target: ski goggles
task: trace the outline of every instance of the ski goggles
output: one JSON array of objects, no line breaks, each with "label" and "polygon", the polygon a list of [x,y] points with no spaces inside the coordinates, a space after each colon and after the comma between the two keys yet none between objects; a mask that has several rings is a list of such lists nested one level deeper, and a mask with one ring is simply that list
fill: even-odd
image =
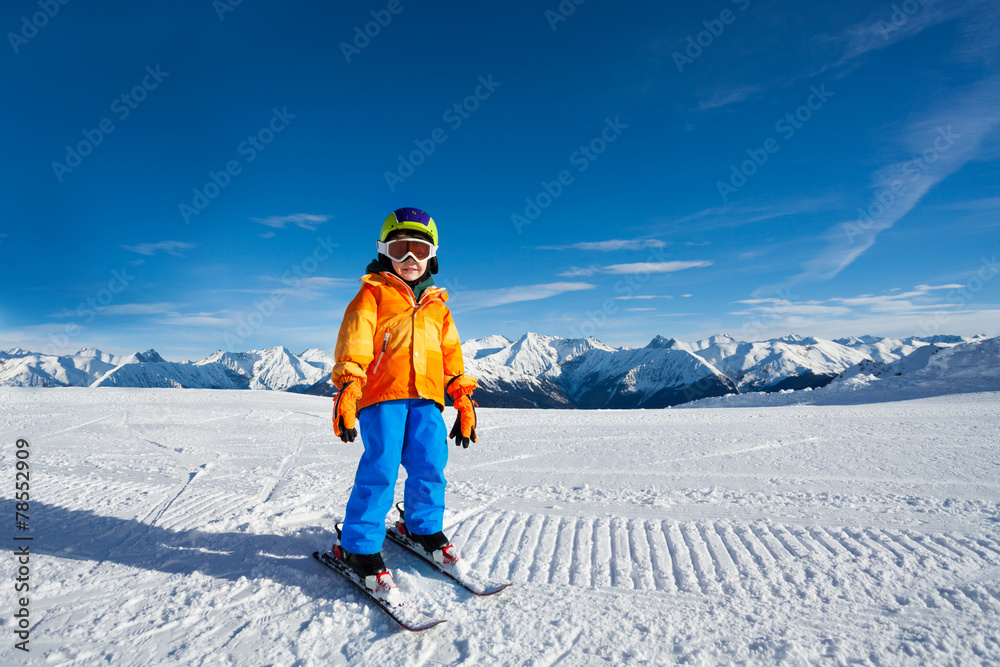
[{"label": "ski goggles", "polygon": [[378,251],[396,262],[404,262],[409,255],[419,262],[427,260],[436,256],[437,246],[425,240],[409,238],[394,239],[387,242],[377,241]]}]

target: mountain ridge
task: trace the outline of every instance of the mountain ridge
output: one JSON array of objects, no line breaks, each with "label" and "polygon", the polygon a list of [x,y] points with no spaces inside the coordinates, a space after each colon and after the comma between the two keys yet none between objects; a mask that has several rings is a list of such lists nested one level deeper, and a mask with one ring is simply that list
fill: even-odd
[{"label": "mountain ridge", "polygon": [[[462,343],[466,372],[480,380],[475,398],[484,407],[591,409],[663,408],[696,400],[733,394],[822,388],[836,379],[890,376],[924,369],[936,352],[950,347],[980,343],[986,338],[943,335],[900,339],[866,336],[828,340],[792,334],[765,341],[739,341],[723,333],[691,343],[657,335],[643,348],[612,347],[593,337],[573,339],[528,332],[515,340],[496,334]],[[334,360],[326,351],[314,347],[297,354],[282,346],[242,352],[217,351],[198,361],[168,362],[153,349],[118,357],[89,347],[69,356],[46,355],[15,348],[0,351],[0,386],[48,387],[59,386],[106,386],[270,390],[330,396],[336,391],[328,379]]]}]

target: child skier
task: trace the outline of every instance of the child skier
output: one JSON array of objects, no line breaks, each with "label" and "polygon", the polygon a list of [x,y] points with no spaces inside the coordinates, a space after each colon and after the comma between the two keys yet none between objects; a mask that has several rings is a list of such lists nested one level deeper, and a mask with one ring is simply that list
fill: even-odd
[{"label": "child skier", "polygon": [[[446,304],[447,291],[434,285],[431,275],[438,272],[438,230],[432,217],[417,208],[399,208],[385,219],[377,245],[379,257],[368,265],[359,293],[348,306],[339,333],[331,379],[339,390],[334,403],[333,428],[343,442],[353,442],[360,426],[364,447],[333,556],[356,573],[370,590],[395,605],[402,599],[380,553],[386,533],[384,520],[392,505],[400,463],[408,471],[404,489],[405,527],[409,536],[440,562],[445,552],[449,561],[461,559],[442,531],[448,437],[464,447],[476,441],[476,416],[471,395],[478,382],[465,374],[459,337]],[[459,416],[447,437],[442,416],[446,391],[452,397]]]}]

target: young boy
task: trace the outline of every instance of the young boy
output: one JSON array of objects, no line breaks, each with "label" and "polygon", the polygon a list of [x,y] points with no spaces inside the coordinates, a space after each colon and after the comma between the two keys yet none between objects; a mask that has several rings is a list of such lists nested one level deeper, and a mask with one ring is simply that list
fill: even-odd
[{"label": "young boy", "polygon": [[[365,449],[361,457],[334,556],[354,571],[370,590],[393,603],[401,598],[380,554],[386,532],[385,517],[391,508],[400,464],[407,470],[404,492],[405,524],[408,535],[441,561],[439,550],[447,550],[449,559],[461,558],[442,531],[448,437],[465,447],[476,441],[474,401],[470,398],[477,380],[465,375],[459,337],[446,304],[447,291],[434,285],[431,275],[437,273],[438,230],[432,217],[417,208],[400,208],[385,218],[377,245],[379,257],[368,265],[359,293],[348,306],[338,335],[332,381],[339,390],[334,403],[333,430],[345,442],[353,442],[360,427]],[[447,437],[442,416],[446,390],[459,414],[452,431]]]}]

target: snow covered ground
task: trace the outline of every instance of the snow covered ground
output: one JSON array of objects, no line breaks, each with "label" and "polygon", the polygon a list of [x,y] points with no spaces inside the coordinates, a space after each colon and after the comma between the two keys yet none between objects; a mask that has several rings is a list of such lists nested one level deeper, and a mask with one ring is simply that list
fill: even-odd
[{"label": "snow covered ground", "polygon": [[480,410],[480,442],[466,451],[452,449],[446,528],[474,564],[494,577],[510,577],[517,586],[493,598],[476,599],[389,543],[384,552],[400,586],[424,610],[451,622],[417,636],[403,632],[308,557],[312,550],[330,546],[335,519],[341,516],[361,446],[335,442],[330,425],[330,399],[277,392],[96,388],[0,389],[2,503],[12,539],[15,437],[31,442],[31,654],[13,649],[13,556],[4,557],[0,664],[476,665],[706,664],[999,664],[1000,655],[1000,392],[835,405],[801,404],[811,392],[787,395],[787,405],[624,411]]}]

